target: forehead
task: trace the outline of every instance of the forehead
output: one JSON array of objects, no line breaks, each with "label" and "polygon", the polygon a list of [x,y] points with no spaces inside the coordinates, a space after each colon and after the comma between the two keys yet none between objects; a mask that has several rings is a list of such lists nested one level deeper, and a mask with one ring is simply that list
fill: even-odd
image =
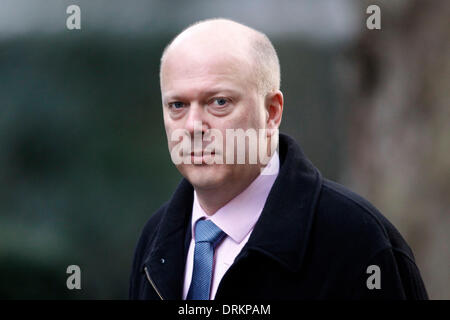
[{"label": "forehead", "polygon": [[248,53],[241,49],[236,48],[223,44],[222,46],[218,45],[207,47],[200,45],[196,47],[192,45],[187,47],[171,48],[164,59],[161,70],[161,89],[163,93],[177,91],[208,90],[214,87],[235,87],[249,90],[251,86],[255,83],[252,68],[252,62]]}]

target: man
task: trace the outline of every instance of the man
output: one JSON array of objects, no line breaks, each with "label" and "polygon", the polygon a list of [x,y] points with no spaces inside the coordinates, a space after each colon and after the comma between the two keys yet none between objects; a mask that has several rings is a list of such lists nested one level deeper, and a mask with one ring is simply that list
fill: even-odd
[{"label": "man", "polygon": [[[161,61],[160,79],[165,127],[172,160],[184,177],[170,200],[150,217],[137,244],[132,270],[129,295],[131,299],[387,299],[427,299],[427,294],[411,250],[396,229],[370,203],[343,187],[324,178],[305,156],[295,141],[287,135],[277,134],[283,112],[283,96],[280,90],[280,68],[275,50],[265,35],[241,24],[225,19],[211,19],[192,25],[176,37],[164,51]],[[228,136],[229,132],[259,132],[257,143],[249,133],[244,139],[244,149],[233,143],[238,134]],[[245,151],[239,162],[238,148]],[[273,149],[278,144],[278,152]]]}]

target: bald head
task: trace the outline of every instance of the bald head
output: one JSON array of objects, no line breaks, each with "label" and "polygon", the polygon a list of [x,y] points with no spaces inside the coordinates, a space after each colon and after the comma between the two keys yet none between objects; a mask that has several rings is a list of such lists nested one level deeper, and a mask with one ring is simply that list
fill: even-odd
[{"label": "bald head", "polygon": [[259,92],[264,95],[273,91],[279,90],[280,86],[280,70],[279,61],[275,50],[272,44],[265,34],[239,23],[226,19],[211,19],[195,23],[184,30],[172,40],[165,49],[161,58],[160,75],[160,79],[162,84],[164,75],[163,71],[165,67],[166,63],[169,59],[176,59],[185,52],[191,53],[194,49],[200,52],[204,55],[209,53],[213,56],[219,52],[228,54],[229,59],[240,59],[246,61],[249,65],[252,73],[252,77]]}]

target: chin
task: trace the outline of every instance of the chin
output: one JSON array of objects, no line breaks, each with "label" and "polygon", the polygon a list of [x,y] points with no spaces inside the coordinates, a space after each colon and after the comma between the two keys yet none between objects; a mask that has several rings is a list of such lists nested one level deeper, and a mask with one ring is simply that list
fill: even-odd
[{"label": "chin", "polygon": [[179,169],[180,173],[196,188],[205,189],[212,189],[220,187],[226,179],[225,178],[225,173],[222,166],[212,165],[186,165]]}]

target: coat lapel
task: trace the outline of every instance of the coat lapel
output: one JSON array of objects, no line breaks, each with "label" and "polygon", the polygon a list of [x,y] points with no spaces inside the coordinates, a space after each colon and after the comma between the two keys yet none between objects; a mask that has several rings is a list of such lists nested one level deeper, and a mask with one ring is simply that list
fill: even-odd
[{"label": "coat lapel", "polygon": [[262,212],[246,245],[236,259],[240,258],[248,249],[257,250],[278,261],[292,271],[296,271],[301,267],[307,246],[316,206],[322,183],[322,179],[320,173],[306,157],[296,142],[289,136],[280,133],[279,153],[280,157],[280,170],[277,178],[269,194]]}]

